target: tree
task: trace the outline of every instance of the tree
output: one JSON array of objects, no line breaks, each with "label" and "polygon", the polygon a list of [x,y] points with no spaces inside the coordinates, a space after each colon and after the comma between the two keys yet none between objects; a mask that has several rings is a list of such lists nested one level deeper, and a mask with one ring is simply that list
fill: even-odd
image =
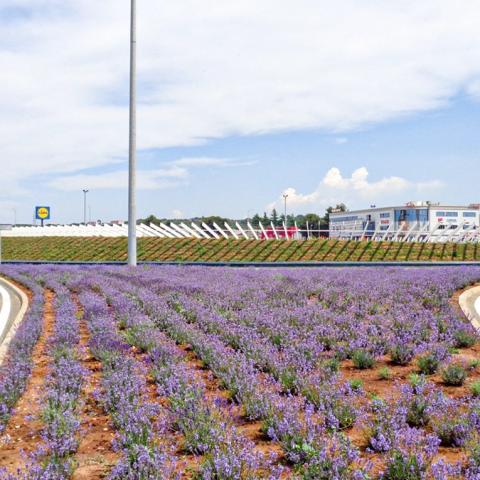
[{"label": "tree", "polygon": [[252,218],[251,221],[252,227],[253,225],[256,229],[257,228],[261,219],[260,215],[256,213]]},{"label": "tree", "polygon": [[221,227],[222,229],[224,225],[224,222],[229,221],[230,224],[231,220],[218,216],[209,216],[207,217],[201,217],[200,222],[203,222],[212,228],[213,227],[213,223],[215,223]]},{"label": "tree", "polygon": [[136,222],[138,223],[142,223],[148,225],[151,223],[158,225],[160,224],[161,220],[154,215],[152,214],[149,215],[149,216],[144,219],[140,219]]},{"label": "tree", "polygon": [[274,208],[271,213],[270,219],[274,226],[278,226],[279,224],[279,219],[278,214],[275,208]]},{"label": "tree", "polygon": [[338,204],[334,207],[331,206],[326,209],[326,213],[325,214],[321,219],[321,230],[325,230],[329,229],[329,221],[330,213],[335,212],[343,212],[347,211],[347,208],[345,204],[341,203],[342,204]]}]

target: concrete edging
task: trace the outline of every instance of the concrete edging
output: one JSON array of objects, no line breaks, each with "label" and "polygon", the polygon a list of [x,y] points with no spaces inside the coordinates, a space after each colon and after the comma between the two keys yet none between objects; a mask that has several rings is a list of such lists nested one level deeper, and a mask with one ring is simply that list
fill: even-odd
[{"label": "concrete edging", "polygon": [[480,298],[480,286],[476,286],[468,289],[461,294],[459,298],[459,304],[462,310],[477,332],[480,334],[480,312],[476,307],[477,300]]},{"label": "concrete edging", "polygon": [[8,332],[4,340],[0,346],[0,365],[2,364],[8,351],[8,348],[28,308],[29,302],[27,295],[19,288],[11,282],[5,278],[1,276],[1,280],[9,286],[20,298],[21,302],[21,307],[12,323],[9,325],[7,324],[5,328],[8,328]]},{"label": "concrete edging", "polygon": [[[195,266],[216,267],[236,267],[274,268],[319,267],[436,267],[480,267],[480,261],[371,261],[302,261],[280,262],[248,262],[236,261],[232,262],[226,261],[211,262],[183,261],[138,261],[139,265]],[[5,260],[1,263],[12,265],[44,265],[99,266],[127,266],[127,261],[54,261],[32,260]]]}]

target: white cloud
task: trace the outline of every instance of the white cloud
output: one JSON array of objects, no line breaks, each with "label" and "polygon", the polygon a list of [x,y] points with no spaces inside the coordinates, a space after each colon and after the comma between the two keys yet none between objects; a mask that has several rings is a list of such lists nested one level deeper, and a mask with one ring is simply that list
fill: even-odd
[{"label": "white cloud", "polygon": [[[233,134],[246,135],[312,128],[338,132],[444,105],[461,90],[477,95],[480,90],[480,31],[477,20],[480,15],[480,3],[475,0],[406,0],[401,2],[304,0],[293,2],[282,0],[203,0],[179,0],[161,5],[153,0],[139,1],[139,149],[147,149],[196,144]],[[129,7],[114,0],[65,0],[61,1],[28,0],[2,0],[1,29],[0,62],[3,70],[0,79],[0,151],[7,194],[18,188],[18,181],[47,172],[69,174],[88,168],[117,163],[127,152],[128,33]],[[33,15],[20,14],[19,6],[26,12],[35,10]]]},{"label": "white cloud", "polygon": [[[82,174],[59,177],[50,182],[50,186],[59,190],[68,191],[78,191],[83,188],[96,189],[126,189],[128,185],[128,172],[125,170],[101,174]],[[146,170],[141,170],[137,172],[137,188],[140,190],[153,190],[169,188],[185,184],[188,176],[187,170],[177,167],[173,167],[168,169]]]},{"label": "white cloud", "polygon": [[282,208],[284,194],[288,194],[287,201],[289,210],[298,213],[305,212],[310,209],[320,210],[329,206],[344,203],[351,207],[374,204],[379,206],[388,202],[404,202],[412,199],[408,195],[423,199],[427,195],[442,188],[442,182],[435,180],[424,182],[417,182],[394,176],[384,178],[372,182],[368,180],[369,173],[365,167],[357,168],[350,177],[344,177],[338,168],[332,167],[326,174],[316,189],[310,193],[300,193],[292,186],[284,190],[277,200],[273,201],[267,206],[268,210]]},{"label": "white cloud", "polygon": [[177,219],[181,219],[186,217],[185,216],[182,210],[177,209],[173,209],[172,212],[173,218]]},{"label": "white cloud", "polygon": [[[189,176],[189,168],[208,167],[213,167],[218,168],[244,166],[252,165],[254,162],[242,161],[234,161],[229,159],[204,157],[186,157],[169,162],[167,167],[162,169],[144,170],[137,171],[137,188],[141,190],[155,190],[169,188],[186,184]],[[114,172],[95,174],[77,174],[60,176],[49,182],[50,186],[58,190],[67,191],[75,191],[86,187],[94,189],[123,189],[127,188],[128,182],[128,174],[127,170],[112,171]]]},{"label": "white cloud", "polygon": [[230,159],[221,158],[201,157],[190,157],[186,158],[182,158],[171,162],[173,166],[174,165],[181,167],[229,167],[250,166],[255,164],[257,162],[251,161],[237,161]]}]

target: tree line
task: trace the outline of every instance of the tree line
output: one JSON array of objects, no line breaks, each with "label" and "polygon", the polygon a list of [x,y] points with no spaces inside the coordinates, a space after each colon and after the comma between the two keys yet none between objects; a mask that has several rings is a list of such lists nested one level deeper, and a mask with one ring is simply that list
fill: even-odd
[{"label": "tree line", "polygon": [[275,227],[281,227],[284,223],[289,227],[296,226],[302,230],[307,230],[307,223],[310,230],[327,230],[329,226],[329,216],[334,211],[347,211],[346,205],[342,203],[335,206],[331,206],[326,209],[325,214],[321,216],[315,213],[299,214],[287,214],[286,220],[284,214],[279,214],[275,207],[268,215],[266,211],[261,215],[257,213],[250,218],[234,219],[215,215],[181,219],[159,218],[152,214],[143,219],[139,219],[137,223],[143,223],[147,224],[152,223],[158,225],[163,222],[167,224],[172,221],[177,222],[181,221],[188,222],[204,223],[212,227],[214,223],[223,228],[225,221],[233,226],[237,221],[242,227],[246,227],[249,221],[254,228],[258,228],[260,221],[265,227],[269,227],[272,223]]}]

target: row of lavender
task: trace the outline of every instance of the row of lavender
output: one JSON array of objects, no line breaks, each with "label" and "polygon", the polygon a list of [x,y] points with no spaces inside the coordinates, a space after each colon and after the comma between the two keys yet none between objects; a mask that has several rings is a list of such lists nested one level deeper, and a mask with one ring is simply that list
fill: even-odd
[{"label": "row of lavender", "polygon": [[[190,344],[196,354],[230,393],[231,401],[241,406],[244,418],[262,420],[264,434],[282,447],[287,463],[282,476],[294,475],[303,478],[366,478],[376,470],[374,454],[361,454],[348,439],[348,433],[360,423],[368,433],[369,448],[382,458],[383,478],[444,478],[460,474],[473,479],[479,474],[478,415],[480,408],[474,398],[452,400],[422,377],[401,389],[400,398],[369,401],[363,393],[344,380],[338,370],[338,362],[362,352],[375,357],[387,354],[408,361],[416,355],[434,353],[444,361],[458,341],[473,336],[471,329],[454,314],[447,302],[454,290],[480,278],[479,269],[410,270],[386,269],[371,275],[366,270],[290,271],[215,270],[166,268],[131,271],[124,269],[52,269],[33,267],[24,272],[35,278],[43,277],[63,297],[65,287],[58,284],[59,278],[80,297],[92,335],[91,350],[103,363],[102,401],[120,432],[115,443],[124,456],[112,474],[112,478],[174,478],[183,468],[174,456],[165,453],[176,446],[161,440],[168,431],[180,431],[184,448],[200,457],[199,478],[276,478],[282,475],[276,458],[267,459],[239,433],[234,421],[226,421],[230,407],[209,397],[201,380],[186,362],[185,355],[175,344]],[[435,460],[439,444],[465,447],[470,463],[449,466]],[[156,381],[158,397],[167,401],[152,404],[144,395],[146,374]],[[146,353],[132,358],[130,344]],[[56,322],[70,322],[62,314]],[[66,316],[76,317],[71,309]],[[75,372],[76,364],[66,370]]]},{"label": "row of lavender", "polygon": [[[248,394],[233,390],[249,412],[257,408],[257,418],[262,418],[267,426],[282,426],[281,434],[273,428],[267,429],[272,438],[281,442],[288,459],[297,465],[303,477],[317,478],[318,472],[341,461],[343,474],[362,475],[361,463],[353,461],[355,454],[352,448],[337,449],[338,431],[360,427],[364,430],[373,459],[382,454],[383,478],[418,478],[401,476],[401,472],[417,471],[420,479],[427,475],[442,478],[461,474],[474,479],[479,473],[478,437],[480,404],[476,398],[452,399],[423,377],[412,378],[411,385],[400,386],[393,397],[371,401],[342,379],[334,363],[353,356],[360,351],[368,352],[374,358],[388,353],[394,363],[406,364],[416,355],[455,363],[456,348],[475,341],[475,333],[469,324],[458,318],[448,303],[453,291],[479,279],[478,269],[411,271],[389,269],[370,277],[365,270],[321,272],[321,276],[304,271],[278,273],[172,269],[144,271],[137,275],[123,275],[124,286],[156,320],[157,325],[178,341],[191,343],[199,356],[220,378],[227,376],[215,365],[219,358],[232,357],[236,366],[249,361],[257,372],[265,373],[270,385],[251,389],[258,384],[252,376],[247,382],[239,382]],[[469,460],[452,466],[436,460],[439,445],[464,448]],[[291,394],[289,404],[297,414],[287,416],[284,405],[264,400],[273,391]],[[326,458],[319,445],[329,445],[333,458]],[[262,392],[261,401],[252,404],[251,398],[257,400],[258,391]],[[230,365],[236,379],[242,376]],[[210,345],[218,341],[217,350]],[[325,429],[318,433],[319,423]],[[183,318],[185,330],[180,332]],[[268,413],[262,411],[266,402]]]},{"label": "row of lavender", "polygon": [[53,332],[45,347],[48,351],[51,362],[43,391],[37,401],[39,414],[43,427],[40,433],[41,438],[37,448],[32,448],[32,453],[26,459],[26,467],[17,471],[14,475],[4,469],[0,473],[0,477],[6,479],[23,478],[27,479],[70,478],[73,470],[73,454],[77,449],[80,423],[78,417],[79,399],[83,381],[84,371],[79,362],[79,325],[76,307],[67,288],[56,282],[48,272],[34,272],[9,269],[5,272],[13,279],[22,284],[27,286],[32,294],[30,309],[12,341],[7,358],[2,368],[3,393],[1,397],[1,407],[4,412],[2,426],[5,427],[16,403],[26,386],[33,364],[32,354],[33,348],[40,336],[44,322],[44,288],[55,291]]}]

